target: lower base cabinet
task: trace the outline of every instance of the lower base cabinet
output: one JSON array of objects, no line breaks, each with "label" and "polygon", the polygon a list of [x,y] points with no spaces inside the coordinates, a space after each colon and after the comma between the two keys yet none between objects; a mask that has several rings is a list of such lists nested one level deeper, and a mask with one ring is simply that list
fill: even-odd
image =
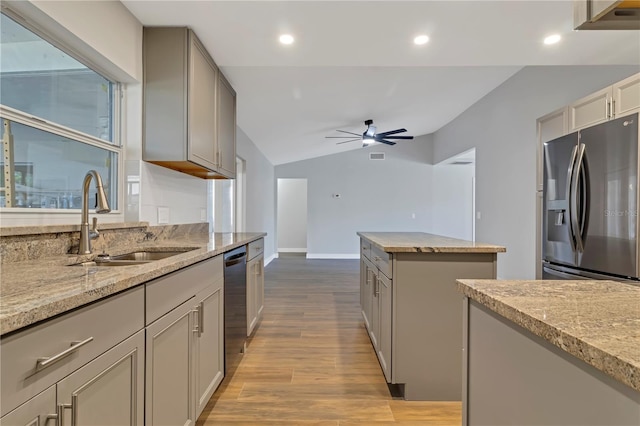
[{"label": "lower base cabinet", "polygon": [[4,426],[85,425],[142,425],[144,416],[144,330],[135,334],[20,406],[0,419],[0,424]]},{"label": "lower base cabinet", "polygon": [[192,301],[190,300],[146,327],[146,413],[145,424],[149,426],[154,425],[182,425],[187,426],[195,424],[194,379],[191,366],[193,355],[194,323],[193,316]]},{"label": "lower base cabinet", "polygon": [[247,262],[247,336],[251,336],[261,318],[264,305],[264,256],[260,254]]}]

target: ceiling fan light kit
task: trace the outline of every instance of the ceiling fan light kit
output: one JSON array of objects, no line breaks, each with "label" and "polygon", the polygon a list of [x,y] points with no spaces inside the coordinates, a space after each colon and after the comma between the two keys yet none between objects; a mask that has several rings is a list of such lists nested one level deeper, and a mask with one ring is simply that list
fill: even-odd
[{"label": "ceiling fan light kit", "polygon": [[389,145],[394,145],[397,143],[392,140],[409,140],[413,139],[413,136],[393,136],[399,133],[407,132],[407,130],[403,128],[379,133],[376,133],[377,127],[373,125],[373,120],[369,119],[364,122],[367,127],[362,135],[352,132],[341,130],[335,130],[339,132],[351,135],[352,136],[326,136],[325,138],[343,138],[350,139],[336,143],[341,144],[356,141],[362,141],[364,147],[376,142],[383,143]]}]

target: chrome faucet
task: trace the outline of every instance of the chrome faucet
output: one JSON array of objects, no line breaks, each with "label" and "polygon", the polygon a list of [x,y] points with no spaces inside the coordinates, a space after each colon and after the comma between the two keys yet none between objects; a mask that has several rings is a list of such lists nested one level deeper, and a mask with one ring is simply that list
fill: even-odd
[{"label": "chrome faucet", "polygon": [[95,212],[100,214],[111,212],[106,195],[104,191],[100,174],[94,170],[89,170],[85,176],[83,184],[82,207],[81,226],[80,233],[79,254],[91,254],[91,239],[97,238],[99,234],[97,230],[97,218],[93,217],[93,229],[89,232],[88,213],[88,192],[92,177],[95,181],[97,193],[97,206]]}]

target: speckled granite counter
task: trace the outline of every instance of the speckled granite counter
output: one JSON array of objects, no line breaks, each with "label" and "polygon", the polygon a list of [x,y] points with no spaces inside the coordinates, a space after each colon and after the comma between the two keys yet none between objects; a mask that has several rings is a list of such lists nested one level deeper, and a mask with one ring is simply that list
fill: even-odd
[{"label": "speckled granite counter", "polygon": [[[157,251],[194,249],[165,259],[139,265],[112,267],[99,267],[69,266],[85,261],[90,260],[102,251],[94,248],[94,255],[84,256],[70,254],[18,262],[6,262],[2,264],[0,272],[0,334],[4,334],[38,322],[151,280],[203,260],[207,259],[265,236],[265,233],[247,233],[209,234],[186,234],[178,238],[161,238],[151,241],[130,241],[123,245],[115,245],[107,251],[111,256],[141,250]],[[17,250],[10,246],[11,252],[5,247],[7,257]],[[9,235],[17,235],[14,231]]]},{"label": "speckled granite counter", "polygon": [[418,232],[358,232],[357,235],[365,239],[382,250],[389,253],[412,252],[466,253],[493,253],[506,252],[506,248],[501,246],[480,243],[446,237],[433,234]]},{"label": "speckled granite counter", "polygon": [[640,287],[613,281],[549,281],[473,280],[457,280],[458,290],[471,299],[612,377],[640,392]]}]

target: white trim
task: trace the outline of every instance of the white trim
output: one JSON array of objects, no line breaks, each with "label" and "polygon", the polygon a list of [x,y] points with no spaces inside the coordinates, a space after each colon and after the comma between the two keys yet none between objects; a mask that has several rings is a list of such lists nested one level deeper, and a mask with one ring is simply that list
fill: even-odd
[{"label": "white trim", "polygon": [[277,253],[276,253],[267,258],[265,258],[264,262],[264,266],[267,266],[270,262],[279,257]]},{"label": "white trim", "polygon": [[352,254],[342,254],[320,253],[307,253],[306,259],[360,259],[360,253]]},{"label": "white trim", "polygon": [[286,252],[295,253],[305,253],[307,252],[307,248],[278,248],[278,252],[279,252],[288,253]]}]

